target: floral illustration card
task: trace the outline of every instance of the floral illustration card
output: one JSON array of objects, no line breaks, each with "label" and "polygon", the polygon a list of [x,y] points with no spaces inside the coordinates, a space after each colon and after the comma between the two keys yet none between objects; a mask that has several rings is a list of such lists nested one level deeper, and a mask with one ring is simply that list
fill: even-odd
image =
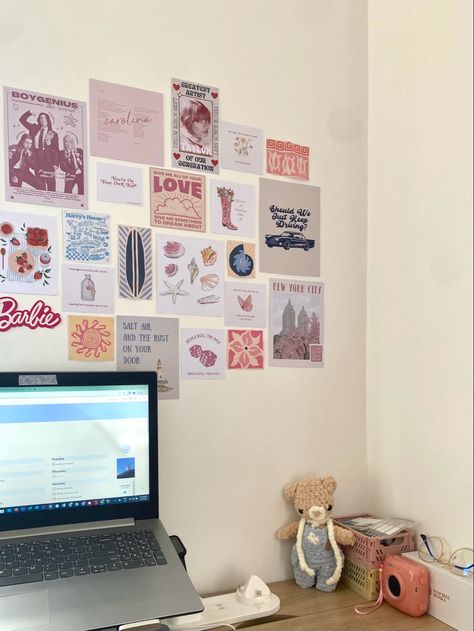
[{"label": "floral illustration card", "polygon": [[149,301],[152,297],[153,283],[152,244],[152,232],[150,228],[134,227],[119,225],[119,297],[129,299],[145,299]]},{"label": "floral illustration card", "polygon": [[172,111],[172,166],[184,169],[192,169],[207,173],[219,173],[219,92],[218,88],[184,80],[172,79],[171,83]]},{"label": "floral illustration card", "polygon": [[108,263],[111,255],[110,230],[110,215],[84,211],[71,211],[65,210],[63,213],[63,230],[64,258],[68,261],[82,261],[92,263]]},{"label": "floral illustration card", "polygon": [[163,137],[163,95],[160,93],[119,84],[90,79],[90,120],[91,154],[100,157],[139,163],[162,165],[164,160]]},{"label": "floral illustration card", "polygon": [[242,327],[265,328],[266,324],[266,287],[262,284],[256,284],[245,282],[240,283],[236,282],[226,282],[225,317],[225,326],[232,327]]},{"label": "floral illustration card", "polygon": [[267,139],[266,144],[266,159],[267,173],[281,176],[307,180],[309,179],[309,156],[310,152],[309,147],[286,141],[271,139]]},{"label": "floral illustration card", "polygon": [[143,317],[130,316],[117,316],[117,370],[132,371],[140,371],[149,370],[157,372],[158,382],[158,400],[173,399],[179,399],[179,320],[175,318]]},{"label": "floral illustration card", "polygon": [[224,285],[225,263],[224,242],[204,238],[196,238],[179,235],[165,234],[157,234],[157,312],[162,313],[220,316],[224,316]]},{"label": "floral illustration card", "polygon": [[238,124],[226,122],[222,122],[221,127],[221,152],[222,168],[257,174],[262,174],[264,135],[263,130]]},{"label": "floral illustration card", "polygon": [[211,208],[211,232],[225,234],[229,236],[240,236],[255,237],[255,187],[251,185],[219,180],[211,180],[210,188]]},{"label": "floral illustration card", "polygon": [[45,294],[54,295],[58,293],[57,283],[59,259],[57,245],[57,218],[40,215],[9,213],[1,211],[0,216],[0,292],[30,294]]},{"label": "floral illustration card", "polygon": [[204,176],[196,174],[150,167],[150,222],[152,226],[160,226],[172,229],[181,229],[202,232],[206,231],[206,206],[205,201],[206,185]]},{"label": "floral illustration card", "polygon": [[109,314],[114,313],[115,268],[103,266],[90,266],[79,263],[67,263],[62,265],[62,310],[66,312],[91,313],[105,313]]},{"label": "floral illustration card", "polygon": [[297,367],[317,367],[323,365],[323,309],[324,287],[323,283],[300,280],[276,279],[270,279],[269,354],[269,365],[274,366]]},{"label": "floral illustration card", "polygon": [[264,365],[264,354],[263,331],[259,330],[251,330],[229,329],[227,332],[227,367],[230,369],[262,369]]},{"label": "floral illustration card", "polygon": [[135,205],[143,205],[143,173],[141,168],[133,167],[117,164],[97,162],[97,197],[98,201],[126,204]]},{"label": "floral illustration card", "polygon": [[113,317],[89,316],[68,316],[68,359],[82,361],[114,361],[114,349],[115,321]]},{"label": "floral illustration card", "polygon": [[302,276],[320,276],[320,188],[298,183],[293,183],[265,178],[260,178],[259,224],[259,246],[260,272],[266,272]]},{"label": "floral illustration card", "polygon": [[226,354],[225,341],[225,331],[221,329],[181,329],[181,374],[183,379],[221,379],[225,377],[225,358]]},{"label": "floral illustration card", "polygon": [[246,242],[236,241],[227,241],[227,272],[229,276],[236,278],[255,278],[256,265],[255,244]]}]

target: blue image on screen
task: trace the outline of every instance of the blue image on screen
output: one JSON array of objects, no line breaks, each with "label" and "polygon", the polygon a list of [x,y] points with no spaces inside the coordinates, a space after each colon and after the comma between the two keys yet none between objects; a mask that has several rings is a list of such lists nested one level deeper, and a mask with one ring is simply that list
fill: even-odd
[{"label": "blue image on screen", "polygon": [[135,458],[131,457],[129,458],[118,458],[116,462],[117,466],[117,479],[135,478]]}]

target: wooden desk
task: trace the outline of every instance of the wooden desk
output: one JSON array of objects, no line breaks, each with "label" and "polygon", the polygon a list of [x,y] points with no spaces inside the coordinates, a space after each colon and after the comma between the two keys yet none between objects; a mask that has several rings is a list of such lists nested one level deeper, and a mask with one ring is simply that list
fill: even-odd
[{"label": "wooden desk", "polygon": [[367,615],[357,615],[354,610],[355,605],[367,604],[367,601],[341,582],[334,593],[324,593],[314,589],[300,589],[293,580],[269,584],[270,590],[280,598],[282,608],[273,616],[238,624],[236,628],[248,631],[359,631],[420,631],[424,630],[441,631],[453,631],[453,628],[426,614],[421,617],[411,617],[385,603],[377,610]]}]

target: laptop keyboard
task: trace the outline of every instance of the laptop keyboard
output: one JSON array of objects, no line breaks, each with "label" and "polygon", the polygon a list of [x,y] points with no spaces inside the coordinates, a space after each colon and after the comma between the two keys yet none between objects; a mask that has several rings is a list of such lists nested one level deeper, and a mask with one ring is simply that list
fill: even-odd
[{"label": "laptop keyboard", "polygon": [[34,540],[17,544],[0,544],[0,587],[4,586],[69,578],[75,576],[79,576],[161,565],[166,565],[167,561],[152,530],[133,530],[85,536],[79,536]]}]

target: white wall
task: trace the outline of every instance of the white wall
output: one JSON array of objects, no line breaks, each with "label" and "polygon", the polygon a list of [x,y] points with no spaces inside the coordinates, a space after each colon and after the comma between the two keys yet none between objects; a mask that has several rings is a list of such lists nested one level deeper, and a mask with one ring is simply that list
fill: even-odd
[{"label": "white wall", "polygon": [[[200,593],[234,586],[254,571],[268,581],[290,577],[289,545],[276,542],[273,531],[294,517],[281,498],[281,487],[301,475],[331,473],[337,477],[336,512],[345,513],[367,509],[366,438],[365,434],[367,95],[367,8],[365,0],[244,0],[237,3],[229,0],[138,0],[134,2],[50,0],[22,0],[21,11],[13,4],[3,2],[0,11],[0,83],[87,101],[89,77],[164,92],[166,105],[166,148],[169,152],[169,82],[172,75],[221,87],[221,119],[265,128],[266,134],[311,146],[311,183],[322,187],[322,275],[326,294],[325,321],[326,367],[317,370],[273,369],[250,373],[234,371],[224,381],[182,382],[180,401],[164,401],[160,406],[161,488],[161,516],[169,531],[179,534],[187,547],[189,571]],[[0,337],[0,370],[79,370],[88,366],[67,361],[66,325],[52,332],[9,331]],[[148,208],[130,213],[125,207],[97,202],[93,177],[96,159],[89,160],[90,208],[112,213],[113,222],[148,226]],[[155,305],[117,301],[117,314],[153,314]],[[181,317],[181,326],[223,326],[222,319]],[[59,210],[4,203],[6,209],[19,212],[27,210],[59,217]],[[36,298],[23,296],[20,305],[30,306]],[[60,297],[50,300],[51,307],[60,310]],[[236,180],[253,181],[236,174]]]},{"label": "white wall", "polygon": [[472,545],[472,266],[472,0],[369,0],[369,207],[368,254],[368,460],[372,510],[419,519],[422,530],[445,537],[454,547]]}]

